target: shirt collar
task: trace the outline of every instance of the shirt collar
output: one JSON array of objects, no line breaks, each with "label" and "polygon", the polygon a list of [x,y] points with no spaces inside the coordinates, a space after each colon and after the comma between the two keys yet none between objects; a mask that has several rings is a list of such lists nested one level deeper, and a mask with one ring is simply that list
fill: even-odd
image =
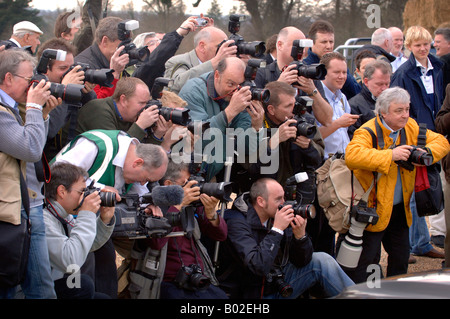
[{"label": "shirt collar", "polygon": [[322,81],[324,92],[326,96],[327,99],[330,100],[334,101],[338,101],[342,99],[342,94],[341,90],[337,90],[336,93],[334,93],[330,90],[327,87],[323,81]]},{"label": "shirt collar", "polygon": [[0,89],[0,98],[2,102],[15,109],[18,109],[16,101],[7,94],[7,93]]},{"label": "shirt collar", "polygon": [[12,38],[8,40],[14,43],[20,48],[22,47],[19,42]]},{"label": "shirt collar", "polygon": [[434,69],[429,58],[427,58],[427,60],[428,68],[425,68],[416,58],[416,66],[419,67],[423,75],[426,75],[428,72],[429,71]]}]

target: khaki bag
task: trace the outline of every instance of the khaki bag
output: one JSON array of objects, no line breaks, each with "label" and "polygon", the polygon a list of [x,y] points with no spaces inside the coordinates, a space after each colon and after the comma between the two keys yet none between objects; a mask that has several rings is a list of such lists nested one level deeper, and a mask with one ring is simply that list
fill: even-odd
[{"label": "khaki bag", "polygon": [[342,233],[346,233],[350,226],[350,214],[352,206],[357,204],[364,194],[364,190],[358,180],[353,176],[352,171],[347,167],[343,154],[337,153],[327,159],[323,165],[316,170],[317,175],[316,179],[317,189],[317,196],[320,207],[322,207],[331,228],[337,232]]}]

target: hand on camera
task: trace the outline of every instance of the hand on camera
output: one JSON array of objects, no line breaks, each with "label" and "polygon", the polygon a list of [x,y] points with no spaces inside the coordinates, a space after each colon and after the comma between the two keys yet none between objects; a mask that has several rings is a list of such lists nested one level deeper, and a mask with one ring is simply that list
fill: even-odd
[{"label": "hand on camera", "polygon": [[34,103],[43,106],[47,102],[51,95],[50,94],[50,87],[51,83],[44,80],[41,80],[36,86],[32,85],[29,88],[27,95],[27,103]]},{"label": "hand on camera", "polygon": [[306,233],[306,229],[307,219],[302,218],[300,215],[295,215],[294,219],[291,221],[290,225],[292,229],[294,235],[296,239],[299,239],[303,237]]},{"label": "hand on camera", "polygon": [[62,78],[61,83],[65,85],[70,84],[84,84],[85,75],[84,72],[79,70],[83,67],[79,66],[81,65],[77,65],[74,67]]},{"label": "hand on camera", "polygon": [[307,149],[309,146],[311,141],[312,140],[304,136],[300,135],[301,136],[296,137],[295,141],[293,143],[297,145],[298,146],[303,149]]},{"label": "hand on camera", "polygon": [[62,100],[61,98],[57,98],[51,95],[50,95],[43,109],[43,118],[46,119],[49,113],[55,108],[59,105],[61,105],[63,101]]},{"label": "hand on camera", "polygon": [[152,105],[147,108],[141,112],[137,120],[136,119],[136,123],[141,129],[145,130],[147,128],[151,127],[154,123],[158,121],[159,117],[159,110],[157,105]]},{"label": "hand on camera", "polygon": [[183,188],[184,192],[184,195],[183,200],[180,206],[182,207],[187,206],[193,202],[198,201],[200,198],[200,187],[196,186],[195,186],[198,182],[194,180],[190,180]]},{"label": "hand on camera", "polygon": [[292,64],[293,65],[288,65],[281,73],[278,79],[278,81],[284,82],[288,84],[291,84],[297,81],[298,77],[298,72],[296,68],[296,65]]},{"label": "hand on camera", "polygon": [[293,210],[291,205],[288,205],[284,206],[279,210],[277,212],[274,219],[273,227],[284,231],[291,223],[293,221],[294,217]]},{"label": "hand on camera", "polygon": [[237,46],[232,44],[236,43],[235,42],[234,40],[228,40],[223,43],[222,43],[217,52],[214,58],[211,59],[211,62],[214,69],[215,69],[220,61],[225,58],[230,57],[236,56],[237,52]]},{"label": "hand on camera", "polygon": [[251,102],[248,108],[246,109],[249,114],[251,118],[251,124],[253,128],[257,131],[262,127],[264,119],[265,112],[261,101],[252,101]]},{"label": "hand on camera", "polygon": [[84,200],[79,210],[82,211],[84,210],[93,212],[95,214],[99,211],[101,202],[101,199],[99,195],[99,192],[95,191],[90,194],[84,198]]},{"label": "hand on camera", "polygon": [[409,158],[411,154],[411,151],[413,147],[410,145],[401,145],[392,149],[392,161],[407,161]]},{"label": "hand on camera", "polygon": [[220,200],[212,196],[208,196],[208,195],[204,193],[200,195],[200,200],[202,203],[204,207],[204,211],[206,219],[213,219],[216,214],[217,214],[216,209],[217,206]]},{"label": "hand on camera", "polygon": [[249,105],[250,107],[252,95],[249,87],[245,86],[234,92],[231,98],[228,106],[226,107],[225,112],[227,116],[227,119],[229,123],[240,113],[245,110]]},{"label": "hand on camera", "polygon": [[125,46],[121,46],[116,50],[111,58],[110,65],[110,69],[114,70],[113,74],[115,79],[119,79],[121,74],[130,61],[129,58],[129,54],[126,53],[121,55],[119,54],[124,50]]}]

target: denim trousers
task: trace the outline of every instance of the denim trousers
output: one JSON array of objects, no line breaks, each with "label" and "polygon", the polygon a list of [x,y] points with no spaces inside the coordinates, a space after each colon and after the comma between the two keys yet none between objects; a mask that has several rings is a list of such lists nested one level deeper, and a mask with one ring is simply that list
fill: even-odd
[{"label": "denim trousers", "polygon": [[[310,263],[303,267],[297,267],[289,262],[283,269],[284,277],[285,282],[289,283],[293,289],[293,293],[287,298],[294,299],[298,297],[308,289],[312,287],[316,284],[320,284],[326,297],[336,296],[347,287],[354,285],[354,283],[345,273],[333,257],[326,253],[322,252],[314,252]],[[266,299],[285,299],[278,292],[264,297]]]},{"label": "denim trousers", "polygon": [[412,223],[409,232],[410,243],[411,249],[411,253],[418,255],[422,255],[428,253],[433,247],[430,243],[430,236],[428,227],[426,221],[425,217],[419,217],[417,211],[417,210],[414,192],[411,198],[410,207],[412,214]]},{"label": "denim trousers", "polygon": [[[20,285],[23,293],[27,299],[55,299],[56,295],[53,281],[51,277],[51,270],[45,232],[45,225],[43,217],[43,205],[30,208],[31,237],[28,261],[26,274],[24,282]],[[15,298],[18,286],[6,289],[0,290],[0,298],[5,298],[10,299]],[[23,217],[26,217],[26,212],[22,209],[21,213]]]}]

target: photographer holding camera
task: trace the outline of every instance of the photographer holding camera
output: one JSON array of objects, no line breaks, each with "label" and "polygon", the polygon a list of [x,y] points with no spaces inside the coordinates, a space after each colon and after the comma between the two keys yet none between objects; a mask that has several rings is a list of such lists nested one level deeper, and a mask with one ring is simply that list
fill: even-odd
[{"label": "photographer holding camera", "polygon": [[[303,110],[295,110],[296,98],[296,90],[290,85],[284,82],[278,81],[268,82],[265,88],[270,92],[270,98],[266,106],[264,105],[265,112],[264,121],[264,128],[268,130],[268,135],[269,139],[267,147],[269,152],[278,152],[278,158],[279,168],[274,176],[265,176],[275,178],[280,184],[284,185],[287,179],[295,173],[302,171],[308,171],[313,172],[322,162],[324,144],[320,132],[312,119],[313,124],[308,120],[304,119],[305,115],[297,114]],[[257,163],[251,170],[257,178],[262,175]],[[299,130],[298,126],[303,124],[306,130]],[[276,129],[276,133],[272,135],[270,129]],[[301,116],[294,119],[294,115]],[[298,120],[303,121],[302,124],[298,123]]]},{"label": "photographer holding camera", "polygon": [[288,298],[295,299],[316,284],[320,284],[324,295],[328,297],[334,296],[353,283],[330,255],[322,252],[315,253],[310,240],[305,230],[308,221],[299,215],[295,215],[291,205],[283,206],[285,193],[282,186],[274,180],[269,178],[262,178],[253,183],[249,193],[245,193],[235,200],[232,209],[225,211],[224,217],[228,227],[228,238],[221,247],[220,262],[217,274],[222,288],[229,294],[231,299],[240,298]]},{"label": "photographer holding camera", "polygon": [[65,145],[75,136],[76,120],[79,109],[89,101],[98,98],[93,90],[95,84],[85,81],[85,72],[81,70],[80,66],[71,67],[74,65],[74,57],[76,53],[76,49],[73,45],[61,38],[52,38],[41,45],[37,53],[37,59],[43,59],[44,51],[48,49],[55,50],[61,50],[66,52],[65,60],[61,61],[54,59],[48,59],[47,69],[44,74],[50,82],[66,85],[71,84],[83,85],[81,100],[78,102],[65,101],[63,98],[62,104],[51,112],[50,119],[49,129],[46,146],[44,150],[48,160],[52,159],[61,149]]},{"label": "photographer holding camera", "polygon": [[[239,128],[243,130],[236,132],[237,140],[245,139],[246,155],[256,152],[257,143],[256,138],[252,138],[246,139],[246,130],[252,128],[257,133],[262,127],[264,114],[264,110],[261,101],[252,100],[252,93],[249,86],[241,86],[245,79],[244,74],[246,67],[245,63],[240,59],[236,57],[228,57],[220,61],[215,71],[203,74],[199,77],[188,80],[179,93],[179,97],[186,101],[190,110],[190,114],[193,121],[208,121],[212,129],[220,130],[223,135],[225,140],[226,130],[230,128],[235,129]],[[218,174],[224,167],[226,153],[224,150],[223,157],[220,161],[215,161],[209,164],[206,179],[208,181]],[[217,147],[225,150],[225,141],[223,144]]]},{"label": "photographer holding camera", "polygon": [[[347,166],[351,169],[366,192],[374,180],[374,172],[378,173],[379,178],[369,196],[367,207],[376,209],[379,221],[374,225],[368,225],[362,235],[362,251],[356,268],[347,272],[352,279],[357,283],[365,281],[370,274],[366,271],[369,265],[379,263],[381,243],[388,254],[387,276],[406,274],[408,269],[408,261],[410,248],[409,231],[412,221],[410,202],[414,190],[416,170],[408,170],[397,161],[404,161],[410,165],[420,165],[411,158],[413,145],[417,145],[419,128],[417,122],[410,117],[410,96],[408,92],[401,88],[396,87],[387,89],[381,93],[377,99],[375,109],[377,117],[368,121],[360,128],[355,131],[354,136],[346,148],[345,158]],[[450,147],[445,137],[430,130],[426,130],[426,146],[424,150],[417,149],[416,152],[425,152],[432,156],[433,163],[437,162],[448,153]],[[374,148],[371,134],[363,127],[367,127],[377,134],[378,147]],[[402,138],[407,141],[402,143]]]},{"label": "photographer holding camera", "polygon": [[168,236],[161,238],[153,238],[148,241],[151,248],[160,250],[167,245],[167,252],[164,276],[160,288],[160,299],[223,299],[228,297],[218,286],[218,282],[214,275],[213,266],[207,251],[200,240],[200,236],[207,236],[210,240],[225,241],[227,234],[227,225],[221,216],[217,213],[216,209],[219,199],[202,192],[196,180],[192,179],[188,164],[181,163],[177,164],[171,160],[168,165],[167,172],[160,182],[163,186],[176,185],[183,186],[184,196],[181,204],[169,207],[167,213],[176,215],[187,214],[186,210],[191,209],[196,213],[191,214],[192,222],[195,226],[193,230],[185,230],[182,225],[172,227],[172,233],[187,231],[183,236]]},{"label": "photographer holding camera", "polygon": [[[84,265],[89,252],[100,248],[110,237],[115,225],[114,207],[106,207],[102,206],[99,192],[94,192],[86,196],[86,179],[90,176],[84,169],[68,163],[57,163],[51,167],[52,173],[52,178],[46,187],[46,207],[44,211],[44,217],[48,250],[57,299],[108,299],[106,295],[95,292],[94,280],[80,271],[79,287],[69,287],[71,267],[76,266],[80,268]],[[99,210],[99,216],[96,215]]]},{"label": "photographer holding camera", "polygon": [[264,69],[259,69],[255,79],[255,83],[257,87],[262,88],[269,82],[278,80],[290,84],[298,90],[299,95],[306,95],[313,99],[312,110],[317,121],[323,125],[327,125],[331,123],[332,115],[332,108],[323,97],[323,89],[320,81],[316,79],[308,78],[304,76],[300,76],[292,54],[293,50],[297,51],[295,55],[299,62],[298,56],[303,54],[304,47],[294,48],[293,44],[295,40],[304,40],[305,36],[302,31],[294,27],[285,27],[278,33],[277,44],[277,59]]},{"label": "photographer holding camera", "polygon": [[[135,138],[130,137],[126,132],[115,130],[92,130],[80,134],[55,157],[55,163],[64,161],[84,168],[90,174],[87,182],[96,181],[95,187],[120,194],[144,194],[148,192],[147,183],[157,181],[163,177],[167,168],[168,158],[166,152],[158,145],[141,143]],[[105,293],[113,298],[117,298],[117,281],[116,256],[113,244],[110,239],[104,246],[95,252],[95,282],[97,290]],[[152,205],[153,209],[158,210],[160,209]]]}]

